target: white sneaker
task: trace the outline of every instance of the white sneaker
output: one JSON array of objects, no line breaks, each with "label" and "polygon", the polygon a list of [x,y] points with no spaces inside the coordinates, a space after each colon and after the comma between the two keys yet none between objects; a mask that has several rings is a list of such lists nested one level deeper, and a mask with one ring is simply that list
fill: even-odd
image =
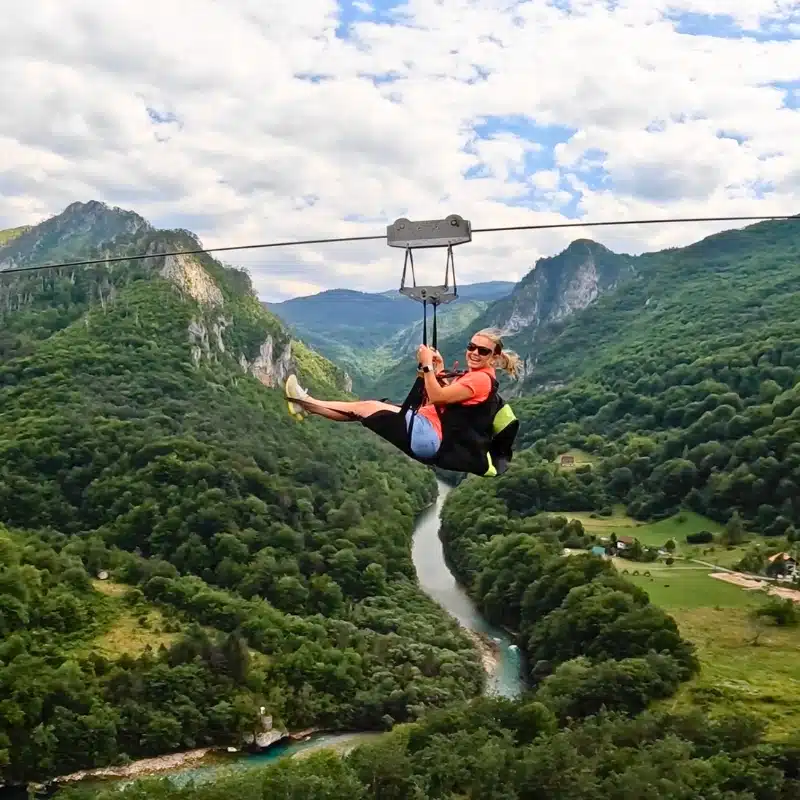
[{"label": "white sneaker", "polygon": [[[287,379],[285,383],[285,397],[303,400],[308,397],[308,392],[300,386],[295,375],[291,374]],[[308,413],[303,407],[296,403],[289,401],[287,403],[290,414],[299,419],[303,419]]]}]

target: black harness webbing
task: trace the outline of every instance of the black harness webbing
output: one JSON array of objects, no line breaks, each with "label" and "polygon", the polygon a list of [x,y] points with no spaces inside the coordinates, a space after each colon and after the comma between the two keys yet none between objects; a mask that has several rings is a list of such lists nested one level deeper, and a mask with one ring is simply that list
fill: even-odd
[{"label": "black harness webbing", "polygon": [[[402,405],[399,413],[404,419],[407,412],[411,410],[411,417],[408,427],[408,444],[410,449],[413,427],[418,409],[423,405],[425,398],[424,376],[419,374],[416,379]],[[434,301],[432,305],[433,310],[432,327],[432,338],[431,345],[433,349],[437,349],[438,342],[437,311],[438,303]],[[423,332],[422,343],[427,346],[428,342],[427,329],[427,311],[428,301],[426,298],[423,302]]]}]

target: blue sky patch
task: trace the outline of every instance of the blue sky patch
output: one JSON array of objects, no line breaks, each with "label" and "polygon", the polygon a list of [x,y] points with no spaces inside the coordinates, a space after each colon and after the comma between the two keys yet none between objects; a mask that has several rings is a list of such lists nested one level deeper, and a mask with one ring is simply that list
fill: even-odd
[{"label": "blue sky patch", "polygon": [[537,168],[548,168],[552,166],[552,150],[556,144],[567,141],[578,130],[568,126],[556,124],[539,124],[529,117],[521,114],[502,116],[485,116],[472,127],[479,139],[488,139],[501,133],[510,133],[532,142],[540,144],[544,148],[543,156],[546,160]]},{"label": "blue sky patch", "polygon": [[181,122],[177,116],[171,112],[161,111],[147,106],[147,112],[148,116],[153,123],[157,125],[176,123],[181,127]]},{"label": "blue sky patch", "polygon": [[400,10],[405,4],[405,0],[339,0],[338,4],[340,11],[339,17],[340,21],[336,31],[336,37],[347,40],[350,36],[351,25],[361,22],[369,22],[387,24],[402,23],[405,18]]},{"label": "blue sky patch", "polygon": [[800,79],[793,81],[779,81],[771,82],[769,85],[784,91],[783,107],[793,110],[800,109]]},{"label": "blue sky patch", "polygon": [[324,81],[333,79],[333,76],[322,73],[295,73],[293,77],[296,79],[316,84],[322,83]]},{"label": "blue sky patch", "polygon": [[[525,115],[484,116],[473,127],[477,140],[487,140],[502,134],[512,134],[540,147],[525,152],[522,168],[510,176],[507,182],[514,185],[508,195],[492,198],[512,207],[525,207],[533,209],[546,209],[552,206],[550,194],[533,186],[532,179],[536,173],[555,168],[554,148],[559,143],[567,141],[577,130],[568,126],[539,124]],[[478,163],[469,168],[465,174],[466,179],[479,179],[488,177],[490,173],[486,164]],[[464,153],[477,154],[476,146],[471,142],[464,149]],[[559,189],[569,191],[570,187],[562,180]],[[526,186],[525,192],[519,194],[519,183]],[[560,210],[569,215],[572,210],[568,207]]]},{"label": "blue sky patch", "polygon": [[169,129],[159,130],[160,126],[172,125],[176,125],[178,129],[183,129],[183,124],[179,118],[171,112],[164,111],[160,111],[151,107],[147,107],[146,110],[149,118],[155,127],[153,135],[156,140],[161,143],[168,142],[171,138]]},{"label": "blue sky patch", "polygon": [[796,38],[791,26],[800,22],[800,13],[778,19],[774,18],[765,18],[761,20],[761,26],[757,29],[744,29],[738,26],[732,16],[724,14],[704,14],[696,12],[673,12],[665,15],[666,19],[674,23],[675,30],[680,34],[735,39],[753,39],[757,41],[786,41]]},{"label": "blue sky patch", "polygon": [[716,132],[716,136],[720,139],[730,139],[735,141],[740,145],[748,141],[749,137],[739,133],[732,131],[722,129]]}]

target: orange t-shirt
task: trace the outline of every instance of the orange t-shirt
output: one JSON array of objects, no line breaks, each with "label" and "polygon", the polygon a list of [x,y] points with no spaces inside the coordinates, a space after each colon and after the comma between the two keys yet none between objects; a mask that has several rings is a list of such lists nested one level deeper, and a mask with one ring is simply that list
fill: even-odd
[{"label": "orange t-shirt", "polygon": [[[454,380],[450,385],[457,383],[468,386],[473,392],[472,397],[461,402],[462,405],[476,405],[487,400],[491,392],[492,383],[491,379],[495,377],[495,371],[493,366],[476,370],[472,370]],[[431,422],[441,440],[443,434],[441,423],[436,409],[432,403],[428,402],[418,410],[418,414]],[[445,414],[447,405],[439,405]]]}]

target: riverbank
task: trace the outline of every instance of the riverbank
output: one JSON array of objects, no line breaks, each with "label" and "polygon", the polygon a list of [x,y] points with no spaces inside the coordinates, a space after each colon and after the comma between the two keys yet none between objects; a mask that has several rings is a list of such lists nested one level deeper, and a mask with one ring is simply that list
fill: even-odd
[{"label": "riverbank", "polygon": [[146,777],[163,772],[170,772],[187,766],[197,766],[204,762],[210,761],[212,756],[222,752],[220,748],[210,747],[205,747],[161,756],[136,760],[126,765],[105,767],[80,771],[55,778],[51,783],[64,784],[86,780],[93,780],[103,778],[135,778]]},{"label": "riverbank", "polygon": [[[162,773],[172,773],[187,769],[209,768],[229,766],[241,751],[233,752],[222,746],[210,746],[137,760],[125,765],[104,767],[79,771],[58,777],[47,783],[51,785],[64,785],[81,781],[93,781],[107,779],[127,780],[157,776]],[[333,738],[323,740],[316,744],[311,742],[307,748],[287,755],[293,758],[304,757],[322,747],[332,748],[342,752],[346,752],[381,733],[372,731],[340,732],[325,731],[318,728],[309,728],[298,731],[290,731],[270,745],[258,751],[245,755],[245,759],[266,755],[279,743],[293,743],[305,741],[319,733],[329,733]],[[498,680],[502,657],[500,645],[487,634],[463,627],[464,632],[473,643],[481,658],[482,664],[490,684]]]},{"label": "riverbank", "polygon": [[458,622],[477,650],[487,675],[486,694],[510,697],[519,696],[525,689],[521,654],[516,644],[516,635],[490,623],[483,615],[465,589],[456,579],[447,562],[439,534],[441,510],[452,488],[442,481],[438,481],[439,492],[435,502],[419,515],[412,544],[412,556],[420,587],[429,596],[435,600]]},{"label": "riverbank", "polygon": [[495,679],[500,668],[501,654],[499,645],[495,642],[486,634],[481,633],[465,628],[464,631],[473,643],[480,654],[483,667],[487,675],[490,679]]},{"label": "riverbank", "polygon": [[[206,747],[135,760],[125,765],[111,766],[79,771],[54,778],[49,784],[63,784],[104,779],[131,779],[155,776],[164,772],[168,773],[187,768],[207,767],[222,764],[230,763],[231,757],[241,756],[242,749],[214,745]],[[316,727],[312,727],[303,730],[286,732],[266,746],[254,751],[244,750],[246,754],[254,757],[268,753],[272,747],[281,743],[305,742],[316,734],[332,732]],[[347,738],[359,735],[361,732],[332,734]]]}]

